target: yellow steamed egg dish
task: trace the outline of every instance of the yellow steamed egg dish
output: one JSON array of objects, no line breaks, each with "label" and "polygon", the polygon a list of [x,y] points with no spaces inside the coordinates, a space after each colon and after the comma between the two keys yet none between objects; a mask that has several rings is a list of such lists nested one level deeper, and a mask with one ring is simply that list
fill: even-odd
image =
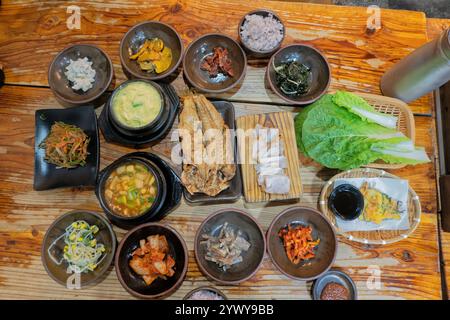
[{"label": "yellow steamed egg dish", "polygon": [[162,99],[160,94],[154,86],[148,83],[136,81],[138,82],[132,82],[120,89],[116,94],[112,102],[112,108],[117,120],[122,124],[128,127],[135,128],[140,128],[149,124],[157,118],[162,108]]}]

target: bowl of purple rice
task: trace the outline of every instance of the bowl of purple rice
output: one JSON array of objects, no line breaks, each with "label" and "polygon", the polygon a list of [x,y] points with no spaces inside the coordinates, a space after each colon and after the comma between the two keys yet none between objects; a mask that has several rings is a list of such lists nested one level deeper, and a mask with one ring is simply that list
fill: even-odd
[{"label": "bowl of purple rice", "polygon": [[241,20],[238,26],[238,31],[239,39],[246,52],[251,56],[257,58],[268,58],[281,47],[281,45],[285,36],[285,28],[280,18],[270,10],[260,9],[247,13]]},{"label": "bowl of purple rice", "polygon": [[213,287],[206,286],[202,286],[192,290],[186,294],[186,296],[182,299],[187,300],[227,300],[227,298],[224,293],[217,289]]}]

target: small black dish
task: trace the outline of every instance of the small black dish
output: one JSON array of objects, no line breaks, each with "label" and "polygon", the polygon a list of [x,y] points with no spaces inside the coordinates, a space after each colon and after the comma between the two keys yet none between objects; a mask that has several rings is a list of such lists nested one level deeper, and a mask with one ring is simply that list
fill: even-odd
[{"label": "small black dish", "polygon": [[165,120],[157,121],[160,125],[155,127],[148,132],[136,134],[137,133],[120,130],[114,124],[109,111],[109,100],[103,109],[99,117],[99,126],[107,142],[114,143],[135,148],[144,148],[155,144],[159,141],[163,139],[172,127],[180,108],[180,101],[174,88],[170,84],[160,83],[157,84],[152,82],[161,88],[164,97],[165,111],[162,115]]},{"label": "small black dish", "polygon": [[61,235],[65,233],[65,229],[74,222],[82,219],[91,225],[97,225],[99,231],[96,235],[97,242],[105,245],[105,251],[104,255],[99,262],[97,268],[89,272],[80,274],[79,284],[81,288],[96,284],[104,279],[105,275],[108,271],[114,258],[117,242],[115,234],[111,225],[103,216],[95,212],[81,211],[73,211],[64,214],[57,218],[49,227],[43,239],[41,251],[41,257],[43,265],[50,277],[63,286],[73,285],[77,285],[77,281],[72,281],[73,274],[67,272],[68,263],[63,260],[59,265],[58,263],[62,256],[65,244],[64,239],[57,240]]},{"label": "small black dish", "polygon": [[357,219],[360,216],[364,209],[364,197],[358,189],[352,185],[348,184],[343,184],[334,188],[330,195],[328,200],[328,204],[333,213],[342,219],[348,221]]},{"label": "small black dish", "polygon": [[[184,196],[189,205],[194,205],[209,204],[228,203],[237,201],[242,196],[242,180],[240,170],[240,166],[237,161],[238,157],[236,149],[236,139],[232,139],[233,146],[232,147],[235,152],[234,156],[236,167],[236,173],[231,182],[230,187],[221,192],[216,196],[212,197],[202,193],[190,194],[184,187]],[[225,101],[214,101],[212,103],[223,118],[226,125],[234,132],[235,126],[235,111],[232,103]]]},{"label": "small black dish", "polygon": [[[159,157],[153,154],[144,152],[134,152],[126,155],[118,159],[99,173],[95,192],[101,206],[110,221],[121,228],[128,229],[132,228],[140,224],[152,221],[159,221],[177,207],[180,202],[182,195],[182,188],[180,180],[178,176],[172,168],[163,160]],[[158,200],[154,201],[155,205],[142,214],[138,216],[130,218],[117,215],[112,212],[107,205],[104,198],[104,185],[110,173],[119,165],[129,161],[137,161],[151,168],[152,171],[159,180]]]},{"label": "small black dish", "polygon": [[[186,275],[188,266],[188,250],[185,241],[175,229],[167,225],[155,223],[148,223],[139,226],[131,230],[127,233],[119,244],[115,258],[115,269],[120,283],[129,293],[136,297],[143,299],[161,299],[168,296],[177,290],[182,283]],[[150,285],[146,285],[143,279],[137,274],[132,269],[129,265],[133,253],[139,246],[139,242],[151,235],[161,235],[165,236],[169,246],[169,253],[175,261],[175,265],[173,269],[175,272],[173,276],[166,279],[159,278],[155,280]]]},{"label": "small black dish", "polygon": [[330,270],[325,274],[321,277],[315,281],[312,287],[312,294],[314,300],[321,300],[321,294],[326,285],[330,283],[336,283],[341,285],[345,287],[349,292],[350,300],[357,300],[357,289],[355,284],[351,277],[345,273],[341,271],[335,270]]},{"label": "small black dish", "polygon": [[[45,109],[37,110],[35,114],[35,150],[34,189],[39,191],[61,187],[95,186],[99,165],[99,141],[96,115],[93,106],[81,106],[68,109]],[[90,141],[88,145],[88,155],[86,161],[86,165],[75,168],[67,169],[63,168],[57,169],[55,165],[48,163],[44,160],[45,156],[45,150],[39,147],[41,143],[47,136],[50,133],[51,127],[56,121],[61,121],[67,124],[75,125],[80,128],[90,137]]]}]

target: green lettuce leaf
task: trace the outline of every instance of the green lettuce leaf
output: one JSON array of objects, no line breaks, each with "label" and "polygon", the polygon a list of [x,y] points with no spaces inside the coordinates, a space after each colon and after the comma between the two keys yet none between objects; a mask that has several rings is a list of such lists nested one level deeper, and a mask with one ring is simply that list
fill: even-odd
[{"label": "green lettuce leaf", "polygon": [[333,95],[324,95],[323,97],[299,113],[295,120],[295,126],[297,137],[297,145],[301,151],[326,167],[344,170],[355,168],[374,162],[380,159],[388,163],[397,163],[414,164],[428,162],[429,160],[424,150],[414,146],[409,138],[397,131],[363,119],[358,115],[335,104]]},{"label": "green lettuce leaf", "polygon": [[345,108],[349,111],[357,115],[362,119],[369,122],[376,123],[385,127],[393,129],[397,129],[397,117],[378,112],[365,100],[363,98],[351,93],[342,91],[337,91],[333,97],[333,102],[337,105],[341,107]]}]

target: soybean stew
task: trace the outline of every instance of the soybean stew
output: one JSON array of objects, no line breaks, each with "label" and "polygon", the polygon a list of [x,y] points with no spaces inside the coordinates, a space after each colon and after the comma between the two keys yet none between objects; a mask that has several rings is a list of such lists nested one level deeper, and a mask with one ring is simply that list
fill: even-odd
[{"label": "soybean stew", "polygon": [[134,162],[118,166],[109,176],[105,185],[105,197],[107,205],[115,214],[126,217],[135,217],[140,215],[147,211],[152,205],[156,198],[158,190],[155,176],[147,167],[140,163]]}]

